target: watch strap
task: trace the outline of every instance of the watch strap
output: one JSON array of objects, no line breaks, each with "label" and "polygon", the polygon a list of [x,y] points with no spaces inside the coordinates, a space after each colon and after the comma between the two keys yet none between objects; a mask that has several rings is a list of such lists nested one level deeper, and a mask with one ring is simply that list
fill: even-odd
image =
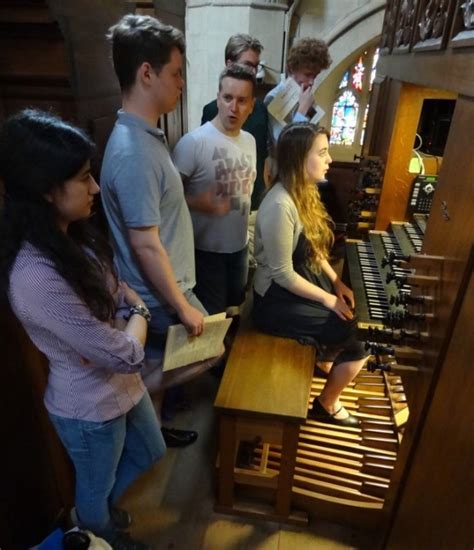
[{"label": "watch strap", "polygon": [[129,314],[125,317],[126,321],[130,319],[132,315],[136,314],[141,316],[148,322],[152,321],[151,320],[151,315],[149,309],[145,306],[141,304],[137,304],[135,305],[130,307],[129,312]]}]

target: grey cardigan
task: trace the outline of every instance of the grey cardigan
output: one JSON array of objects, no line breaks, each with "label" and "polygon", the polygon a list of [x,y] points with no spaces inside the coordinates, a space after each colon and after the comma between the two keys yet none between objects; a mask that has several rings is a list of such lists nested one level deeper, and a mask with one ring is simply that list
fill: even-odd
[{"label": "grey cardigan", "polygon": [[273,281],[283,288],[288,288],[297,276],[293,266],[292,255],[296,248],[298,240],[303,228],[295,205],[289,194],[281,184],[277,182],[264,197],[257,214],[255,233],[255,247],[254,252],[257,263],[257,267],[254,279],[254,290],[263,297]]}]

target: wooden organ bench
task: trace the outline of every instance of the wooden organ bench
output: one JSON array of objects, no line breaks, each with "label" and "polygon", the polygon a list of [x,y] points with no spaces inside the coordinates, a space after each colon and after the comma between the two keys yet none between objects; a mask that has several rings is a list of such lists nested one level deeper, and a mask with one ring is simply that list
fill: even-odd
[{"label": "wooden organ bench", "polygon": [[[241,515],[260,516],[270,520],[304,524],[308,521],[307,514],[294,514],[291,509],[291,498],[300,426],[306,419],[315,362],[315,349],[311,346],[303,346],[294,340],[276,337],[256,332],[247,319],[241,326],[234,341],[215,403],[220,416],[219,441],[219,487],[216,511]],[[260,507],[237,502],[234,492],[236,483],[254,487],[272,488],[274,496],[274,506]],[[254,453],[250,449],[247,464],[242,464],[245,459],[242,454],[253,440],[261,453],[256,467],[249,463],[254,460]],[[270,466],[270,448],[275,445],[281,450],[282,458],[278,471]]]}]

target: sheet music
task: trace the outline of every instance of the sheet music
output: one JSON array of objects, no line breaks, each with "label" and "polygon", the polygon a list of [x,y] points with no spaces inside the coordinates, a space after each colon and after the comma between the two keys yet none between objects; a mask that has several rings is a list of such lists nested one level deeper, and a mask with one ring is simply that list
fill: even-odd
[{"label": "sheet music", "polygon": [[293,111],[298,102],[299,92],[299,87],[292,78],[287,78],[282,89],[279,92],[268,105],[268,112],[282,124],[287,125],[286,117]]},{"label": "sheet music", "polygon": [[[268,112],[283,125],[289,124],[292,120],[292,115],[298,103],[300,88],[296,82],[292,78],[288,77],[285,82],[283,87],[268,105]],[[315,103],[312,105],[315,113],[310,120],[311,123],[316,124],[324,116],[325,112],[320,106]],[[315,91],[315,86],[313,83],[313,95]]]},{"label": "sheet music", "polygon": [[169,326],[168,330],[163,363],[163,372],[185,366],[195,362],[218,356],[222,353],[223,340],[233,319],[227,318],[225,312],[205,317],[204,318],[204,329],[202,334],[198,337],[190,336],[183,324]]}]

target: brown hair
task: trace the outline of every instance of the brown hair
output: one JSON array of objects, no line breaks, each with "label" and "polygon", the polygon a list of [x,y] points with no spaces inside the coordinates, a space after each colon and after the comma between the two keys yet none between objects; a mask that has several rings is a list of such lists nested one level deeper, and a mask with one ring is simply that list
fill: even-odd
[{"label": "brown hair", "polygon": [[303,226],[303,233],[309,242],[308,261],[310,266],[319,272],[321,262],[329,257],[330,250],[334,241],[334,236],[331,227],[333,223],[321,200],[317,185],[312,181],[308,181],[305,175],[305,161],[316,137],[322,134],[329,138],[329,134],[326,129],[307,122],[291,123],[282,130],[277,145],[277,156],[278,172],[271,185],[275,185],[278,181],[285,187],[294,202]]},{"label": "brown hair", "polygon": [[259,40],[247,34],[235,34],[230,37],[225,48],[225,63],[229,60],[233,63],[238,62],[238,58],[246,51],[250,49],[260,54],[263,49],[263,47]]},{"label": "brown hair", "polygon": [[327,44],[321,40],[310,38],[303,38],[296,43],[290,50],[287,61],[287,65],[289,73],[294,73],[301,70],[310,70],[318,75],[323,69],[327,69],[332,63]]},{"label": "brown hair", "polygon": [[118,78],[122,91],[128,91],[134,84],[138,68],[145,62],[149,63],[158,74],[162,67],[170,61],[172,49],[177,48],[183,55],[185,50],[185,44],[183,35],[180,30],[165,24],[152,16],[127,14],[120,21],[109,29],[107,37],[111,42],[114,68]]},{"label": "brown hair", "polygon": [[222,88],[222,82],[224,78],[233,78],[238,80],[249,81],[252,85],[252,96],[255,97],[256,82],[256,78],[254,73],[248,66],[240,64],[233,63],[233,64],[226,66],[219,76],[219,92]]}]

